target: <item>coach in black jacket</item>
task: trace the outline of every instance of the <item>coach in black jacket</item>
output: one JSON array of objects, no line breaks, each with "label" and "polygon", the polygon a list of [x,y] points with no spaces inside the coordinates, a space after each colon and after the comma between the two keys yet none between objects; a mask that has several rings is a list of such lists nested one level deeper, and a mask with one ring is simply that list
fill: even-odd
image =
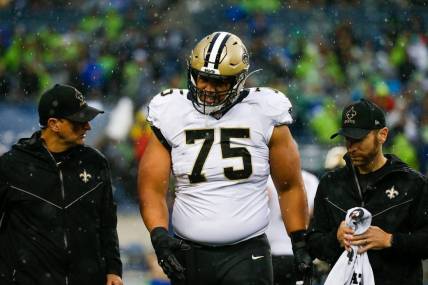
[{"label": "coach in black jacket", "polygon": [[109,169],[106,159],[96,150],[83,144],[86,132],[90,129],[89,121],[102,112],[87,105],[81,93],[71,86],[57,85],[43,94],[39,103],[39,116],[42,130],[35,133],[29,139],[22,139],[0,158],[0,284],[63,285],[121,285],[122,267],[119,254],[118,239],[116,229],[116,209],[113,201]]},{"label": "coach in black jacket", "polygon": [[[342,129],[337,133],[345,137],[348,153],[344,156],[347,163],[345,167],[328,173],[321,179],[315,199],[314,212],[308,231],[308,242],[313,256],[333,264],[337,261],[344,248],[348,249],[352,245],[360,245],[360,253],[367,251],[374,275],[376,284],[387,285],[397,284],[422,285],[422,260],[428,257],[428,191],[426,178],[392,155],[383,155],[382,146],[387,137],[388,130],[385,126],[385,118],[382,110],[371,102],[364,100],[344,108],[342,118]],[[367,208],[373,214],[372,225],[367,232],[361,235],[354,235],[351,229],[345,226],[344,221],[347,210],[357,206]]]}]

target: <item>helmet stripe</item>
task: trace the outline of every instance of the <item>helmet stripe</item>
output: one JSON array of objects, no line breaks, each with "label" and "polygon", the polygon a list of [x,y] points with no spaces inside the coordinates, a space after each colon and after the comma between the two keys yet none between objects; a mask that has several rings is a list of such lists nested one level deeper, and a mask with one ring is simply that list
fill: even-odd
[{"label": "helmet stripe", "polygon": [[227,41],[224,41],[226,37],[229,38],[231,34],[224,32],[220,32],[214,36],[213,40],[210,45],[207,55],[207,57],[209,56],[208,60],[204,61],[209,69],[217,69],[218,67],[218,63],[216,63],[217,56],[219,58],[226,42]]},{"label": "helmet stripe", "polygon": [[228,34],[227,35],[227,36],[223,38],[216,56],[214,67],[214,69],[218,69],[219,65],[220,57],[225,46],[227,41],[230,37],[232,35]]},{"label": "helmet stripe", "polygon": [[220,33],[216,33],[213,38],[208,48],[208,50],[206,56],[204,60],[204,67],[207,67],[208,65],[209,59],[214,45],[218,37],[219,37]]}]

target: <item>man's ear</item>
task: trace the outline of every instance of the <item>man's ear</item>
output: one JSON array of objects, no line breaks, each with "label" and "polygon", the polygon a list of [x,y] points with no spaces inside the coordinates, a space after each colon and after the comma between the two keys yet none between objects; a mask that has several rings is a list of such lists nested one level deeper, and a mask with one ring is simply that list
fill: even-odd
[{"label": "man's ear", "polygon": [[47,122],[47,128],[48,128],[53,131],[55,132],[59,132],[60,130],[60,128],[59,123],[60,123],[59,119],[53,118],[49,118]]},{"label": "man's ear", "polygon": [[378,142],[382,144],[384,144],[386,142],[388,134],[388,130],[389,131],[387,127],[383,127],[385,128],[380,129],[377,135]]}]

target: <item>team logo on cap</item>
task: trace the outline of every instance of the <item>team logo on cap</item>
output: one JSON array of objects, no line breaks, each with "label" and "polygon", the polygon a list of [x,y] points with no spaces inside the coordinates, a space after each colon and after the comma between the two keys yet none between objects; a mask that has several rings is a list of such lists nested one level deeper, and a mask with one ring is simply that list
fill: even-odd
[{"label": "team logo on cap", "polygon": [[352,106],[345,114],[346,119],[344,120],[344,124],[355,124],[355,120],[353,119],[357,114],[358,113],[354,110],[354,106]]},{"label": "team logo on cap", "polygon": [[84,98],[82,94],[83,93],[81,93],[76,89],[74,87],[75,91],[75,96],[77,100],[79,100],[80,107],[84,106],[86,103]]}]

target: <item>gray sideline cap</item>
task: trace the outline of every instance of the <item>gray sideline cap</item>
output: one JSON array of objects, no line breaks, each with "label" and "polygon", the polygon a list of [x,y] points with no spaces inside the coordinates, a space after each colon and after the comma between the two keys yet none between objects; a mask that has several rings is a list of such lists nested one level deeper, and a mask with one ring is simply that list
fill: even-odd
[{"label": "gray sideline cap", "polygon": [[84,123],[90,121],[99,114],[104,112],[88,105],[82,93],[72,86],[59,84],[55,84],[55,86],[43,93],[39,102],[38,108],[39,122],[41,126],[46,126],[49,118],[65,118],[71,121]]},{"label": "gray sideline cap", "polygon": [[349,105],[343,110],[342,115],[342,128],[336,133],[331,136],[331,139],[335,138],[338,135],[340,135],[354,139],[361,139],[365,137],[371,130],[380,129],[385,127],[385,115],[382,109],[372,102],[365,99],[361,99],[360,101]]}]

